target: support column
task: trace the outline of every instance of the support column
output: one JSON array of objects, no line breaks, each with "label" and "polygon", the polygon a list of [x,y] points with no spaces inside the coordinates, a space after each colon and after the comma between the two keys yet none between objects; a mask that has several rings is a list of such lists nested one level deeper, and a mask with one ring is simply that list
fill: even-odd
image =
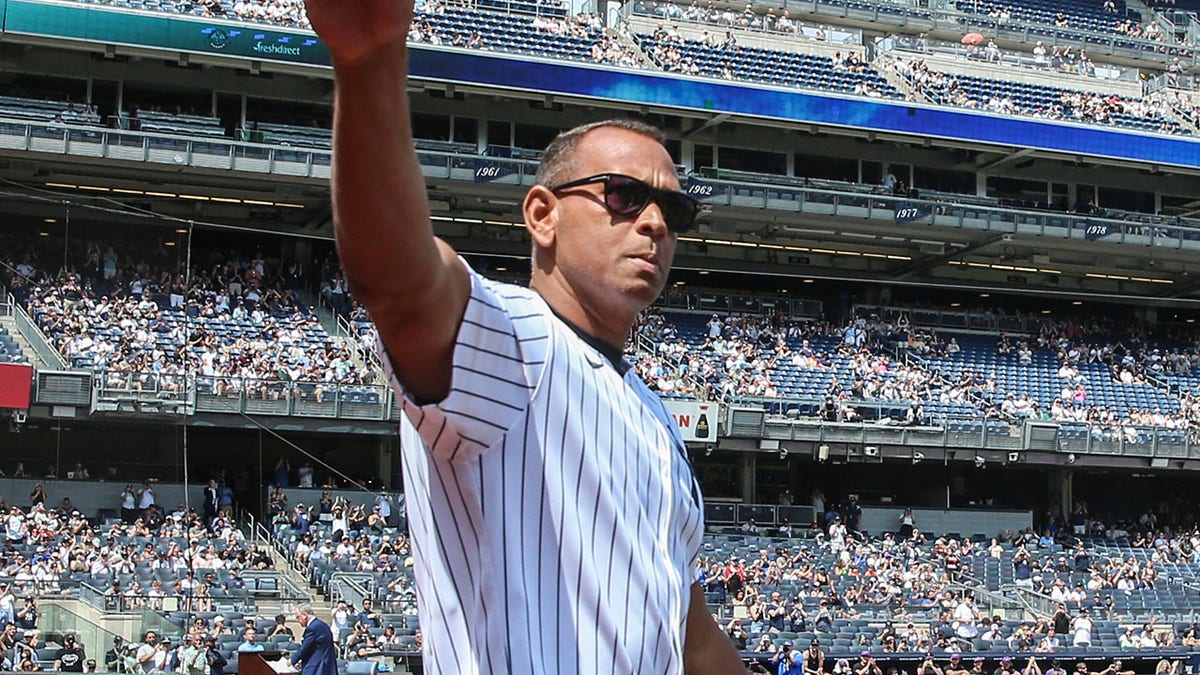
[{"label": "support column", "polygon": [[756,503],[756,481],[757,457],[752,453],[745,453],[740,462],[740,474],[741,496],[743,502],[749,504]]},{"label": "support column", "polygon": [[398,437],[391,436],[379,439],[377,456],[376,473],[382,485],[390,491],[400,490],[400,465],[397,452]]},{"label": "support column", "polygon": [[1047,488],[1049,492],[1049,497],[1048,501],[1053,509],[1063,518],[1065,522],[1069,522],[1073,504],[1073,470],[1060,468],[1047,473]]}]

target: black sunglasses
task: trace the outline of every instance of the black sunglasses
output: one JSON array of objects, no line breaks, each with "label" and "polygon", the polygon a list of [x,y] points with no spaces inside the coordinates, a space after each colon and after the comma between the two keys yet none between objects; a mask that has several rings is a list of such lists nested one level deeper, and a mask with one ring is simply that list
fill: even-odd
[{"label": "black sunglasses", "polygon": [[659,206],[669,231],[678,234],[691,230],[695,225],[701,206],[699,201],[684,192],[657,188],[641,180],[622,174],[604,173],[560,184],[549,188],[553,192],[602,182],[604,186],[604,204],[612,214],[627,217],[637,217],[652,201]]}]

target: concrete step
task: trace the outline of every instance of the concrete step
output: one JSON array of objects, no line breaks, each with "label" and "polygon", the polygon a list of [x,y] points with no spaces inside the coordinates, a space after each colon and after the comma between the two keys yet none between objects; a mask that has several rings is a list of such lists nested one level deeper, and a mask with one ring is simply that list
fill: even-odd
[{"label": "concrete step", "polygon": [[0,316],[0,325],[7,329],[8,335],[12,337],[21,350],[23,355],[30,360],[28,362],[36,367],[46,368],[47,364],[43,363],[28,341],[17,329],[14,318],[10,316]]}]

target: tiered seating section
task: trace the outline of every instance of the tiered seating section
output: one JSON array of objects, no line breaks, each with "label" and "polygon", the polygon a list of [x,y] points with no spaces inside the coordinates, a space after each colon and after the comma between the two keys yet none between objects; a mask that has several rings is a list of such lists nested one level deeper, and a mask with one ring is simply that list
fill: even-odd
[{"label": "tiered seating section", "polygon": [[220,118],[179,112],[173,113],[154,110],[138,110],[125,122],[133,130],[166,134],[219,138],[225,136],[225,131]]},{"label": "tiered seating section", "polygon": [[5,326],[0,326],[0,363],[13,363],[20,364],[29,363],[29,358],[25,355],[13,336]]},{"label": "tiered seating section", "polygon": [[199,393],[274,399],[287,395],[286,383],[299,383],[299,395],[322,401],[325,388],[339,384],[339,395],[358,396],[354,402],[378,403],[378,389],[354,387],[373,383],[376,371],[355,357],[347,346],[335,340],[296,297],[293,289],[299,278],[283,282],[286,287],[271,287],[285,271],[272,269],[261,259],[228,260],[216,266],[220,273],[210,276],[211,270],[194,270],[196,283],[186,288],[181,277],[154,270],[139,272],[131,264],[142,258],[134,249],[101,252],[99,245],[90,245],[88,255],[96,261],[87,278],[74,273],[58,280],[35,270],[33,283],[14,274],[7,279],[11,290],[49,340],[73,367],[96,369],[105,388],[172,395],[184,386],[184,371],[196,373]]},{"label": "tiered seating section", "polygon": [[[1103,531],[1067,547],[1052,537],[1037,538],[1027,533],[1027,543],[992,543],[968,563],[964,573],[982,587],[992,591],[1014,587],[1022,587],[1050,597],[1072,614],[1090,610],[1098,621],[1096,639],[1092,646],[1102,650],[1129,649],[1128,645],[1120,643],[1124,627],[1153,619],[1169,621],[1157,627],[1172,632],[1171,616],[1190,614],[1194,592],[1188,588],[1197,581],[1200,569],[1192,558],[1191,537],[1151,534],[1134,536],[1147,541],[1133,547],[1128,532],[1115,528],[1107,534],[1117,534],[1120,539],[1108,539]],[[1183,542],[1186,552],[1177,547],[1170,553],[1168,544],[1153,545],[1154,540]],[[1173,626],[1179,632],[1186,626]],[[1176,645],[1172,642],[1158,647]]]},{"label": "tiered seating section", "polygon": [[1118,441],[1181,444],[1188,440],[1187,430],[1197,424],[1197,402],[1185,393],[1200,380],[1185,349],[1172,351],[1165,360],[1149,343],[1140,343],[1091,360],[1088,350],[1116,341],[1112,335],[1078,335],[1067,341],[1050,323],[1040,341],[975,334],[929,334],[919,329],[905,330],[874,320],[857,319],[840,330],[820,322],[792,322],[751,317],[671,312],[646,315],[637,332],[653,346],[636,360],[636,367],[648,384],[666,397],[699,398],[761,403],[771,410],[840,421],[888,418],[895,422],[970,425],[972,431],[982,423],[990,433],[1008,434],[1009,423],[1026,418],[1047,418],[1066,423],[1065,434],[1089,434],[1086,423],[1109,424]]},{"label": "tiered seating section", "polygon": [[761,82],[776,85],[821,90],[883,98],[899,99],[903,96],[876,71],[855,57],[846,56],[838,58],[756,47],[738,46],[730,47],[714,42],[710,43],[685,39],[663,28],[652,35],[638,34],[634,38],[656,65],[668,71],[719,78]]},{"label": "tiered seating section", "polygon": [[[355,584],[366,591],[378,615],[375,625],[356,630],[354,626],[359,608],[340,606],[335,610],[331,625],[336,641],[351,659],[361,647],[386,652],[409,652],[418,650],[419,621],[416,612],[416,598],[411,566],[406,560],[411,554],[406,532],[396,527],[371,528],[364,525],[339,525],[334,521],[315,518],[315,511],[301,524],[293,514],[277,511],[273,528],[277,544],[285,551],[291,564],[308,578],[313,587],[324,593],[331,593],[334,574],[349,575]],[[391,630],[387,645],[379,642],[388,626]],[[344,507],[339,505],[331,508],[339,511]]]},{"label": "tiered seating section", "polygon": [[[809,28],[781,13],[760,12],[751,7],[742,12],[695,6],[684,9],[669,3],[638,3],[636,13],[667,19],[700,22],[731,30],[728,38],[704,42],[671,38],[662,34],[630,36],[641,51],[634,50],[624,39],[606,36],[596,15],[573,15],[559,2],[492,0],[468,5],[430,0],[416,8],[412,41],[643,68],[648,61],[658,68],[695,75],[815,89],[898,100],[904,96],[867,64],[846,59],[735,45],[743,31],[766,31],[811,36]],[[925,91],[944,105],[965,104],[992,109],[1003,104],[1006,112],[1108,124],[1165,134],[1186,132],[1168,113],[1140,100],[1114,102],[1110,96],[1093,96],[1084,102],[1064,100],[1065,89],[962,76],[955,91],[924,84]],[[1017,22],[1033,26],[1028,38],[1054,40],[1059,31],[1074,30],[1162,41],[1165,59],[1177,53],[1168,36],[1160,32],[1156,23],[1128,10],[1123,0],[1071,0],[1065,3],[1043,0],[985,3],[972,0],[956,0],[956,9],[972,17],[970,27],[1000,27]],[[113,0],[113,4],[144,10],[178,12],[308,28],[301,0],[212,0],[195,3],[175,0]],[[177,115],[172,119],[143,119],[143,129],[200,136],[224,135],[218,120]],[[891,11],[887,4],[851,2],[846,6],[867,11]],[[814,37],[822,40],[823,25]]]},{"label": "tiered seating section", "polygon": [[[1070,378],[1059,377],[1059,372],[1063,364],[1057,360],[1055,352],[1049,349],[1031,349],[1028,361],[1015,351],[1006,355],[1000,353],[998,338],[975,335],[956,335],[955,339],[961,350],[954,354],[929,358],[927,362],[928,367],[953,379],[973,376],[976,372],[995,379],[995,386],[989,397],[997,404],[1008,398],[1030,397],[1044,411],[1050,411],[1057,399],[1061,406],[1071,408],[1092,406],[1111,410],[1121,419],[1127,419],[1132,411],[1143,409],[1176,410],[1180,406],[1177,398],[1149,384],[1134,382],[1128,384],[1114,381],[1110,366],[1102,362],[1075,362]],[[1078,385],[1083,387],[1085,396],[1080,399],[1064,400],[1075,396]],[[1072,397],[1063,397],[1064,387],[1071,389]]]},{"label": "tiered seating section", "polygon": [[[267,570],[273,564],[266,551],[247,541],[240,531],[224,516],[218,516],[207,529],[195,512],[169,514],[160,507],[130,514],[128,522],[110,521],[95,525],[78,512],[64,508],[51,508],[38,504],[26,511],[14,508],[6,512],[5,564],[0,577],[16,597],[17,623],[23,630],[38,629],[37,620],[27,621],[22,617],[23,598],[53,596],[82,598],[81,583],[104,594],[98,601],[105,612],[153,612],[184,630],[213,631],[216,617],[223,617],[224,632],[217,636],[226,657],[236,663],[236,648],[247,619],[255,614],[255,581],[242,575],[247,570]],[[47,671],[53,666],[57,646],[42,641],[36,648],[36,660]],[[279,648],[298,648],[298,643],[279,643]],[[89,655],[103,663],[102,655]]]},{"label": "tiered seating section", "polygon": [[417,40],[437,44],[514,52],[539,56],[584,61],[592,60],[592,47],[603,39],[602,32],[583,22],[564,17],[561,12],[551,16],[511,14],[448,6],[431,1],[423,11],[414,16],[414,27],[419,31]]},{"label": "tiered seating section", "polygon": [[[1180,547],[1167,562],[1149,563],[1150,556],[1163,558],[1163,550],[1131,548],[1127,541],[1096,539],[1076,546],[1077,539],[1064,529],[1040,539],[1031,532],[1005,533],[1000,541],[978,534],[966,539],[956,534],[902,537],[897,533],[860,534],[845,529],[839,516],[824,533],[802,539],[771,534],[750,524],[707,534],[701,550],[699,582],[726,632],[742,652],[773,654],[785,642],[802,649],[815,639],[830,659],[868,653],[935,654],[944,659],[951,652],[972,652],[992,660],[1021,652],[1107,655],[1129,649],[1121,640],[1128,627],[1149,622],[1152,613],[1160,623],[1152,627],[1156,650],[1179,650],[1187,623],[1171,624],[1188,616],[1184,583],[1200,574]],[[364,609],[339,604],[332,617],[342,649],[352,657],[360,644],[374,650],[385,626],[393,626],[393,651],[416,650],[419,630],[410,566],[404,561],[412,554],[403,531],[388,527],[372,528],[286,517],[276,513],[275,540],[317,589],[328,590],[335,575],[351,579],[367,592],[373,607]],[[1093,624],[1088,644],[1074,643],[1074,633],[1063,633],[1056,648],[1036,647],[1055,622],[1048,614],[1039,622],[995,624],[983,616],[965,622],[948,612],[963,603],[962,587],[996,592],[1013,586],[1051,594],[1059,577],[1072,590],[1076,582],[1090,588],[1086,598],[1062,599],[1068,622],[1090,611]],[[354,623],[364,615],[376,617],[376,626],[355,628]],[[1094,599],[1096,591],[1115,598],[1107,604]],[[1030,560],[1024,570],[1015,572],[1018,558]],[[1157,566],[1157,581],[1144,581]]]},{"label": "tiered seating section", "polygon": [[1123,33],[1120,27],[1129,17],[1136,21],[1141,18],[1135,12],[1131,13],[1123,0],[1113,0],[1107,3],[1099,0],[1021,0],[1017,2],[1002,0],[995,2],[975,2],[971,0],[956,0],[955,7],[966,14],[979,14],[984,15],[1003,25],[1007,22],[1015,22],[1067,27],[1102,33]]},{"label": "tiered seating section", "polygon": [[900,65],[897,69],[929,99],[938,104],[978,108],[994,112],[1049,119],[1111,125],[1143,131],[1177,135],[1190,135],[1189,131],[1170,116],[1170,108],[1159,101],[1151,101],[1094,93],[1081,92],[1047,85],[1023,83],[927,70],[920,61]]},{"label": "tiered seating section", "polygon": [[88,104],[81,104],[68,101],[57,101],[11,96],[0,96],[0,117],[51,123],[55,122],[77,125],[97,125],[102,122],[95,108]]}]

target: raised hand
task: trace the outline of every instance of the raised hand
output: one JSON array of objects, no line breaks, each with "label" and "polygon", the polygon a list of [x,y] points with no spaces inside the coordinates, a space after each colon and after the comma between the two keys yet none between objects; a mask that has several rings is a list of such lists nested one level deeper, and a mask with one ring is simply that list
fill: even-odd
[{"label": "raised hand", "polygon": [[335,66],[352,64],[380,49],[403,44],[407,38],[414,11],[414,0],[306,0],[306,9],[312,26],[329,49]]}]

